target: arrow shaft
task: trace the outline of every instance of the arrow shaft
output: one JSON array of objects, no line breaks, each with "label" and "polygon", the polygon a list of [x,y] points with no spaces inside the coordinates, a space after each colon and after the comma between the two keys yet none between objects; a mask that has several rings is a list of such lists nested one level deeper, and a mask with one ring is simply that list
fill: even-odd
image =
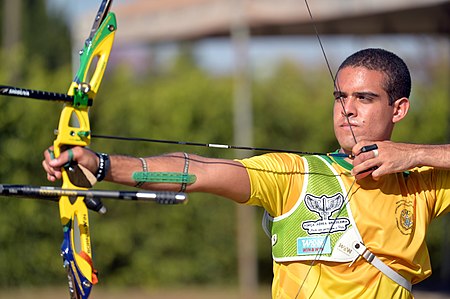
[{"label": "arrow shaft", "polygon": [[225,149],[249,150],[252,151],[275,152],[292,153],[304,155],[316,155],[337,157],[350,158],[352,157],[348,154],[336,153],[327,153],[311,152],[292,150],[284,149],[280,149],[261,147],[242,146],[222,144],[210,143],[204,143],[184,141],[165,140],[159,139],[155,139],[136,137],[126,137],[95,134],[90,135],[92,138],[103,139],[118,140],[129,141],[142,142],[157,143],[170,144],[183,145],[203,147]]}]

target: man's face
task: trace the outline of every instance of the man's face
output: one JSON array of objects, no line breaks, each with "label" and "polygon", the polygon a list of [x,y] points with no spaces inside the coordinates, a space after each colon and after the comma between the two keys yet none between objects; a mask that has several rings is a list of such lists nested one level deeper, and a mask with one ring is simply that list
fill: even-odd
[{"label": "man's face", "polygon": [[357,142],[365,140],[373,141],[390,139],[394,124],[394,105],[390,107],[388,95],[383,88],[384,76],[382,72],[367,69],[363,67],[346,67],[338,72],[336,83],[336,89],[334,93],[335,99],[333,115],[334,117],[334,129],[336,137],[342,149],[346,152],[351,152],[352,148],[355,144],[355,137]]}]

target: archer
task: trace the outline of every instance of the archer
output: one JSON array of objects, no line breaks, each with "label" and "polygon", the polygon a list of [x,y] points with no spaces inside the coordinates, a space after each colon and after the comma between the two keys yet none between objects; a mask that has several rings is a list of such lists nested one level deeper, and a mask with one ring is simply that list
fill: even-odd
[{"label": "archer", "polygon": [[[336,152],[347,155],[300,155],[289,153],[272,153],[241,160],[214,159],[181,153],[176,153],[155,157],[135,158],[126,156],[99,154],[81,147],[73,147],[54,160],[46,150],[43,165],[51,182],[61,178],[61,167],[71,159],[95,174],[98,181],[103,179],[116,183],[148,189],[211,193],[228,198],[242,204],[262,206],[265,210],[265,229],[271,238],[274,263],[272,298],[412,298],[411,285],[419,282],[431,275],[431,266],[425,240],[427,227],[433,219],[450,211],[450,145],[433,145],[398,143],[390,141],[396,123],[400,122],[408,113],[411,82],[409,71],[403,60],[394,54],[381,49],[366,49],[349,56],[339,67],[335,81],[333,117],[335,135],[340,146]],[[178,180],[164,180],[165,176]]]}]

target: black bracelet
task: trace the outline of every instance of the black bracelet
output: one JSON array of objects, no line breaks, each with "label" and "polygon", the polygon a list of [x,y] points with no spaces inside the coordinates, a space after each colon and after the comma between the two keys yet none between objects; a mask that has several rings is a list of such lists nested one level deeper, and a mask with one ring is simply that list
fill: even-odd
[{"label": "black bracelet", "polygon": [[99,159],[99,165],[97,171],[95,175],[97,180],[97,182],[103,181],[110,167],[110,162],[109,155],[104,153],[96,153]]}]

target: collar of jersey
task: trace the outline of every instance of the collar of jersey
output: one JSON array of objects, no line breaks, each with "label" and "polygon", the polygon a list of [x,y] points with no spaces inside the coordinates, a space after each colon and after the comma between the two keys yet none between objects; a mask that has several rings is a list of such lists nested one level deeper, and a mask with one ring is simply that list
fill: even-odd
[{"label": "collar of jersey", "polygon": [[[341,157],[331,157],[327,156],[326,159],[331,163],[336,163],[342,167],[349,171],[352,170],[353,166],[353,165],[345,160],[345,158]],[[337,151],[331,152],[334,153],[339,153],[339,150],[335,150]]]}]

